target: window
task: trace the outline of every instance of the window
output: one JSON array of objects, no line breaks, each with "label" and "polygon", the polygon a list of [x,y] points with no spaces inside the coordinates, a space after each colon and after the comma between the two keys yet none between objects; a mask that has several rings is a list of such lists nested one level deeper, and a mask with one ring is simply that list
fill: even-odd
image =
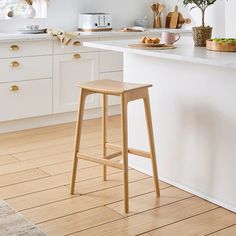
[{"label": "window", "polygon": [[32,0],[33,3],[32,6],[26,3],[30,1],[22,0],[0,0],[0,19],[29,18],[46,18],[47,16],[47,4],[48,0]]}]

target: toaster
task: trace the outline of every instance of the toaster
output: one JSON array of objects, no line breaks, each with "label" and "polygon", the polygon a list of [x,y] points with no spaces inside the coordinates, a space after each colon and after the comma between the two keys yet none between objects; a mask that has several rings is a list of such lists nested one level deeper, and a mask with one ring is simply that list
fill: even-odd
[{"label": "toaster", "polygon": [[103,13],[81,13],[80,15],[79,13],[78,25],[78,29],[82,31],[97,31],[108,30],[112,30],[112,16],[111,14]]}]

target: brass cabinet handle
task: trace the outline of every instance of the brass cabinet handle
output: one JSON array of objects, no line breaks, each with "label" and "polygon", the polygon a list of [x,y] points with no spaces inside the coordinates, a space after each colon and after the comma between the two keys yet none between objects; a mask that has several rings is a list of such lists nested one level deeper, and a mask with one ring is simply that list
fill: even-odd
[{"label": "brass cabinet handle", "polygon": [[11,45],[10,48],[12,51],[18,51],[20,49],[18,45]]},{"label": "brass cabinet handle", "polygon": [[75,46],[81,46],[81,42],[80,41],[76,41],[72,44]]},{"label": "brass cabinet handle", "polygon": [[20,65],[20,63],[16,61],[12,61],[14,62],[11,62],[10,66],[13,68],[19,67]]},{"label": "brass cabinet handle", "polygon": [[81,55],[79,54],[75,54],[73,55],[75,59],[80,59],[81,57]]},{"label": "brass cabinet handle", "polygon": [[10,87],[10,91],[14,92],[19,91],[19,87],[17,85],[13,85]]}]

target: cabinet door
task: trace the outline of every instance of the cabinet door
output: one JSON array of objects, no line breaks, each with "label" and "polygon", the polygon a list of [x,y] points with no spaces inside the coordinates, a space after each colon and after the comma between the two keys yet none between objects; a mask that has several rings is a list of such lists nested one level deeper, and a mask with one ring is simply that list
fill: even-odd
[{"label": "cabinet door", "polygon": [[107,72],[122,71],[123,69],[123,53],[119,52],[109,51],[101,51],[100,54],[100,72],[104,73]]},{"label": "cabinet door", "polygon": [[[78,105],[80,90],[78,86],[79,84],[99,79],[98,64],[98,53],[81,53],[79,54],[55,55],[54,58],[54,103],[53,112],[56,113],[75,111],[78,109]],[[94,94],[96,95],[91,95],[86,98],[86,109],[95,108],[99,107],[98,95]]]}]

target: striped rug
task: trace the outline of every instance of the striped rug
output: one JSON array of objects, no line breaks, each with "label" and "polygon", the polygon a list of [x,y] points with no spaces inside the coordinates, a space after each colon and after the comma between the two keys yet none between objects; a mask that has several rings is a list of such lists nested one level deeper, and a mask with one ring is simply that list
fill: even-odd
[{"label": "striped rug", "polygon": [[46,236],[38,227],[31,223],[27,220],[21,214],[17,212],[7,204],[7,203],[0,199],[0,236]]}]

